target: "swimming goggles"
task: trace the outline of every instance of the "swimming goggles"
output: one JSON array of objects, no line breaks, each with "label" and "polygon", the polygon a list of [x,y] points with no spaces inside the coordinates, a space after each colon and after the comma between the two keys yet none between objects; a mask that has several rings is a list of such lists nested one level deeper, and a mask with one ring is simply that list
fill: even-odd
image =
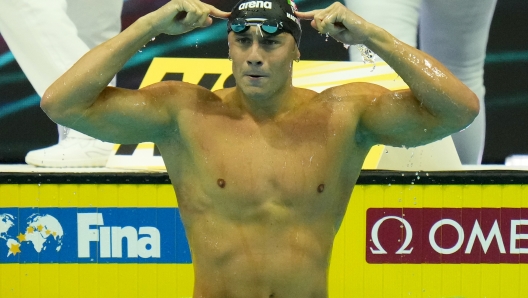
[{"label": "swimming goggles", "polygon": [[255,25],[259,27],[263,31],[269,34],[276,34],[278,31],[283,29],[283,23],[276,20],[260,19],[255,18],[249,19],[240,18],[236,18],[231,22],[230,27],[232,31],[236,33],[240,33],[244,32],[249,29],[250,26]]}]

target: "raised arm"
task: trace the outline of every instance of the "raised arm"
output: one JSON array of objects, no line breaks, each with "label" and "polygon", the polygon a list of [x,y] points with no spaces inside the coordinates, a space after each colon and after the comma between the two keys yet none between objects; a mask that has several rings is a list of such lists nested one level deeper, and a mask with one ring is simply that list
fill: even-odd
[{"label": "raised arm", "polygon": [[395,71],[409,86],[411,90],[391,91],[373,84],[345,85],[335,91],[349,97],[361,107],[358,131],[358,136],[369,145],[382,144],[397,146],[418,146],[442,138],[466,128],[479,113],[479,101],[475,94],[460,81],[444,66],[431,56],[400,41],[384,30],[366,21],[338,2],[325,9],[296,14],[301,18],[312,20],[312,27],[322,33],[328,33],[337,40],[350,45],[363,44],[373,51],[392,67]]},{"label": "raised arm", "polygon": [[162,33],[174,35],[182,34],[199,27],[206,27],[212,24],[211,16],[225,19],[229,14],[197,0],[172,0],[159,9],[142,17],[118,35],[88,52],[79,61],[48,88],[43,97],[41,107],[51,119],[58,123],[75,129],[103,140],[119,143],[135,143],[147,141],[155,141],[160,138],[169,130],[174,130],[175,120],[174,103],[181,99],[187,99],[198,96],[203,90],[195,86],[182,83],[162,83],[138,90],[130,90],[106,87],[115,75],[133,55],[156,36]]}]

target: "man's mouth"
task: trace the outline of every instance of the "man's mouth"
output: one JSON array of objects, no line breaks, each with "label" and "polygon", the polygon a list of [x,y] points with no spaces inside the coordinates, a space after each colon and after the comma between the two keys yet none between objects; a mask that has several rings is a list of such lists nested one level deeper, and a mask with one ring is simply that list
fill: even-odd
[{"label": "man's mouth", "polygon": [[253,79],[257,79],[265,77],[264,75],[260,74],[246,74],[247,76]]}]

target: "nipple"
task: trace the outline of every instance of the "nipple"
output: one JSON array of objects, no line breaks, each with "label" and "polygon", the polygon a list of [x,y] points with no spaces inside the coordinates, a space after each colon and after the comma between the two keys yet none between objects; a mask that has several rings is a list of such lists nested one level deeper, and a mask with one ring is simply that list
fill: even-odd
[{"label": "nipple", "polygon": [[225,184],[225,180],[224,180],[220,178],[220,179],[217,180],[217,183],[220,188],[224,188],[226,183]]},{"label": "nipple", "polygon": [[320,184],[317,189],[318,192],[321,193],[324,191],[325,185],[324,184]]}]

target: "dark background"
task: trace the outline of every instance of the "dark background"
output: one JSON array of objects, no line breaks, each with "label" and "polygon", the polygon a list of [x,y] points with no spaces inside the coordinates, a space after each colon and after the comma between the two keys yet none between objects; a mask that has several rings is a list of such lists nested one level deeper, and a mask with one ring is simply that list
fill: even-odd
[{"label": "dark background", "polygon": [[[490,32],[485,69],[487,124],[486,142],[483,163],[490,164],[503,164],[506,157],[515,154],[528,154],[528,139],[525,129],[528,129],[528,45],[528,0],[498,0]],[[58,139],[56,125],[50,121],[38,106],[39,98],[17,64],[4,41],[0,35],[0,163],[24,163],[24,156],[28,151],[56,144]],[[212,32],[212,28],[197,30],[187,35],[179,36],[160,36],[132,58],[118,75],[118,86],[128,88],[138,88],[153,57],[182,57],[227,58],[227,35],[223,29]],[[301,44],[302,60],[319,60],[348,61],[348,54],[342,45],[331,39],[327,41],[310,27],[307,22],[303,22],[303,40]],[[122,17],[123,30],[139,17],[165,4],[167,0],[129,0],[124,2]],[[297,4],[305,11],[325,6],[334,1],[320,0],[296,0]],[[228,12],[237,0],[208,0],[206,2]]]}]

